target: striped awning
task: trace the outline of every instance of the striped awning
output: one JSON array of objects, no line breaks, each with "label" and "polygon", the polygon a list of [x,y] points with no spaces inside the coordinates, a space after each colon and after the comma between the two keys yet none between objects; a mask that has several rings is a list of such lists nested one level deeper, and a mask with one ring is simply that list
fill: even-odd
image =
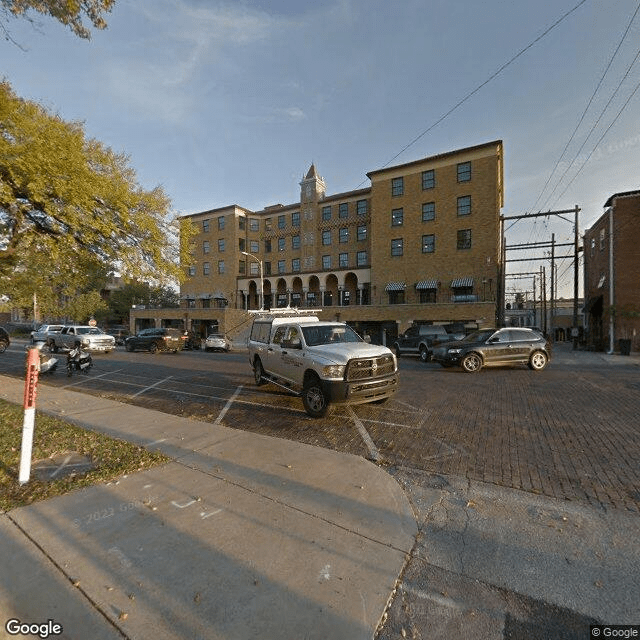
[{"label": "striped awning", "polygon": [[463,277],[465,278],[460,278],[452,280],[450,287],[453,288],[464,288],[473,287],[474,281],[472,277]]},{"label": "striped awning", "polygon": [[415,288],[416,290],[437,289],[438,287],[438,281],[434,279],[429,280],[422,280],[416,283]]},{"label": "striped awning", "polygon": [[404,291],[407,285],[403,282],[390,282],[385,286],[385,291],[389,292],[390,291]]}]

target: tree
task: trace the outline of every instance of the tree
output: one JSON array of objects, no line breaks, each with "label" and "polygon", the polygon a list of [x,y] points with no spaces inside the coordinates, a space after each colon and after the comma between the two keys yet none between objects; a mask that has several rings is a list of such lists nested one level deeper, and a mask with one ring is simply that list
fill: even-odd
[{"label": "tree", "polygon": [[116,324],[128,324],[131,307],[135,305],[143,305],[151,307],[174,308],[179,307],[179,296],[171,287],[153,287],[145,283],[133,282],[125,285],[122,289],[113,291],[109,297],[108,304],[110,315],[110,319],[114,320]]},{"label": "tree", "polygon": [[128,166],[128,157],[114,152],[94,139],[86,139],[82,123],[68,123],[37,104],[17,98],[8,83],[0,83],[0,293],[16,298],[32,295],[27,285],[40,279],[45,288],[53,289],[86,284],[83,275],[98,270],[115,271],[162,286],[182,280],[184,273],[180,266],[180,255],[186,255],[190,242],[189,227],[168,218],[170,202],[160,186],[147,192],[138,185],[134,170]]},{"label": "tree", "polygon": [[[31,11],[50,16],[67,26],[78,36],[85,39],[90,39],[91,33],[82,20],[84,16],[89,19],[95,29],[104,29],[108,26],[102,14],[110,12],[116,0],[0,0],[0,12],[4,17],[24,17],[32,22],[27,12]],[[2,25],[6,37],[10,39],[7,29]]]}]

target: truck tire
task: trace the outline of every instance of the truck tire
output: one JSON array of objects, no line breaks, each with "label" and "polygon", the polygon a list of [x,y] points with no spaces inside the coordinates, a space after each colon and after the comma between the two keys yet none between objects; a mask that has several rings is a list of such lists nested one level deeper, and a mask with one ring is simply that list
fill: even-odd
[{"label": "truck tire", "polygon": [[430,361],[431,357],[428,349],[425,345],[421,345],[419,350],[420,360],[425,363]]},{"label": "truck tire", "polygon": [[319,378],[314,374],[306,376],[303,386],[302,395],[302,399],[305,410],[310,417],[314,418],[323,418],[327,413],[329,408],[329,404],[322,384]]},{"label": "truck tire", "polygon": [[155,354],[157,352],[158,348],[157,344],[155,343],[151,343],[149,346],[149,351],[151,354]]},{"label": "truck tire", "polygon": [[50,340],[48,344],[50,352],[54,353],[58,353],[58,348],[54,340]]}]

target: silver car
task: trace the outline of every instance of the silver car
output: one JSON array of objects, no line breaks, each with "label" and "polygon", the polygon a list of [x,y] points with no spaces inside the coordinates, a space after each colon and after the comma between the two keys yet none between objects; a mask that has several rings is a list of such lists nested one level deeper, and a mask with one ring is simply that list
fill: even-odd
[{"label": "silver car", "polygon": [[31,339],[32,343],[41,342],[47,342],[48,335],[52,333],[60,333],[64,327],[64,325],[52,325],[44,324],[46,325],[41,325],[38,329],[31,332]]},{"label": "silver car", "polygon": [[205,343],[205,351],[221,351],[228,352],[230,349],[230,342],[224,334],[215,333],[217,334],[211,334],[206,338]]}]

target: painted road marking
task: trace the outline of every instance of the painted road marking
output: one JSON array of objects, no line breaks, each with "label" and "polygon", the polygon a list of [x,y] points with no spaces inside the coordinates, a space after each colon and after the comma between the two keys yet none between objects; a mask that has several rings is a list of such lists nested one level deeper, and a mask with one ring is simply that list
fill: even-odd
[{"label": "painted road marking", "polygon": [[168,377],[158,381],[155,383],[144,388],[130,397],[130,398],[134,398],[144,393],[149,390],[154,388],[172,378],[172,376]]},{"label": "painted road marking", "polygon": [[239,394],[243,387],[240,384],[236,389],[225,405],[225,406],[221,411],[214,423],[216,425],[220,425],[229,408],[230,408],[232,404]]},{"label": "painted road marking", "polygon": [[358,417],[352,407],[348,406],[349,413],[366,445],[369,451],[369,459],[379,463],[381,458],[380,454],[362,422]]}]

